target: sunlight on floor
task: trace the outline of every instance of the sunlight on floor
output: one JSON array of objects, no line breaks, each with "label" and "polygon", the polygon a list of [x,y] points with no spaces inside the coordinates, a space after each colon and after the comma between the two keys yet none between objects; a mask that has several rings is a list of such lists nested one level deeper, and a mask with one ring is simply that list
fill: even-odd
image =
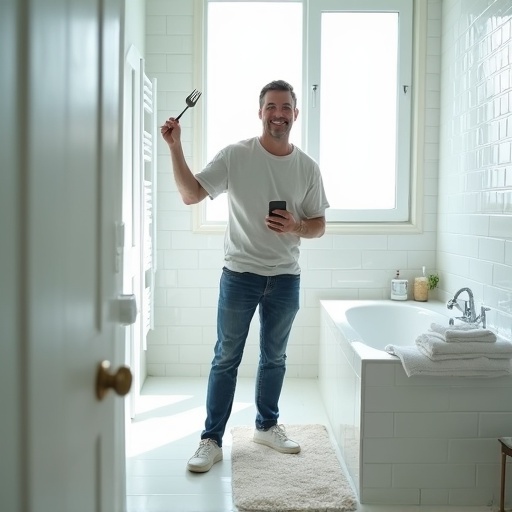
[{"label": "sunlight on floor", "polygon": [[[127,450],[127,457],[134,457],[166,445],[183,439],[192,434],[196,434],[198,439],[202,428],[196,428],[204,422],[204,406],[195,406],[183,412],[172,413],[168,406],[177,404],[181,401],[170,400],[162,406],[163,401],[161,396],[148,396],[147,398],[154,399],[154,408],[149,407],[150,400],[144,405],[145,413],[136,415],[131,426],[131,434],[132,440]],[[245,409],[252,407],[252,403],[234,402],[233,407],[233,415]]]},{"label": "sunlight on floor", "polygon": [[[231,484],[231,452],[232,442],[231,429],[235,426],[255,426],[254,379],[239,379],[233,409],[223,441],[224,459],[205,474],[194,474],[186,471],[186,463],[196,450],[204,424],[205,414],[206,379],[149,377],[146,381],[141,394],[139,410],[127,431],[127,512],[237,512],[232,503]],[[315,423],[324,425],[331,430],[318,387],[318,381],[314,379],[286,379],[280,402],[280,423],[289,424]],[[365,505],[359,504],[357,512],[495,512],[497,507],[444,507]],[[278,476],[280,468],[270,468]]]}]

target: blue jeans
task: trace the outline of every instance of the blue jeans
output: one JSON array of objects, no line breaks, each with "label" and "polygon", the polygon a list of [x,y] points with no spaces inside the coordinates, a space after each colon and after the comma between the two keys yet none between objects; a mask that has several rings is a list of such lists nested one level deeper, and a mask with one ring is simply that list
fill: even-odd
[{"label": "blue jeans", "polygon": [[300,276],[287,274],[267,277],[251,273],[237,273],[224,268],[220,282],[217,324],[217,338],[208,384],[206,409],[207,417],[201,439],[211,438],[221,446],[226,425],[232,410],[238,371],[252,318],[259,305],[260,325],[260,355],[255,390],[255,400],[257,412],[255,424],[257,429],[267,429],[276,424],[279,416],[278,403],[285,374],[286,348],[292,325],[299,307]]}]

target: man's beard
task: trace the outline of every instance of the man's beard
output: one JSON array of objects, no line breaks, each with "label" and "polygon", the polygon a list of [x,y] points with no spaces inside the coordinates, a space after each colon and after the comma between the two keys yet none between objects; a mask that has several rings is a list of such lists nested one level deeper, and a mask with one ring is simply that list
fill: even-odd
[{"label": "man's beard", "polygon": [[284,123],[283,125],[277,126],[270,122],[268,122],[267,125],[268,130],[273,137],[276,138],[280,139],[289,135],[290,129],[289,123]]}]

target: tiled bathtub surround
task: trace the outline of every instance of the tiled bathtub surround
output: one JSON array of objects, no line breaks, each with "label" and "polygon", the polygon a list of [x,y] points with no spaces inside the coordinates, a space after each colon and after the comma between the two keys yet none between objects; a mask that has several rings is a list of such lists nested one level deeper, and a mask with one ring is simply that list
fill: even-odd
[{"label": "tiled bathtub surround", "polygon": [[[372,355],[373,350],[352,345],[343,333],[341,308],[343,301],[321,301],[320,389],[335,438],[359,495],[362,504],[439,506],[495,506],[499,503],[500,449],[497,439],[512,428],[510,401],[512,394],[512,377],[484,379],[433,377],[407,377],[400,361],[392,359],[388,354]],[[512,472],[508,471],[507,487],[512,488]],[[512,504],[512,498],[507,496],[507,508]]]}]

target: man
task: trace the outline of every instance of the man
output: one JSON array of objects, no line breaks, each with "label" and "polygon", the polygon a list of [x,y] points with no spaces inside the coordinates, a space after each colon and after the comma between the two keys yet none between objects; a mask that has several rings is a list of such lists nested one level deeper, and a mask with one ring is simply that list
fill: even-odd
[{"label": "man", "polygon": [[[229,217],[225,238],[225,264],[220,282],[217,324],[217,340],[209,378],[206,404],[207,416],[199,447],[186,466],[192,472],[205,472],[222,459],[222,438],[232,409],[238,369],[254,312],[259,306],[260,324],[260,357],[256,382],[256,427],[253,440],[284,453],[299,453],[300,445],[287,437],[283,427],[277,423],[279,412],[278,404],[285,373],[286,348],[292,324],[299,307],[300,268],[298,263],[300,239],[320,237],[325,233],[325,209],[329,207],[324,191],[319,167],[311,158],[289,142],[289,135],[298,114],[293,86],[280,80],[269,83],[261,90],[259,114],[263,129],[261,136],[239,142],[222,149],[201,173],[193,175],[185,160],[180,140],[181,130],[179,123],[172,117],[161,127],[161,132],[170,149],[174,177],[179,191],[185,204],[195,204],[207,197],[213,198],[226,191],[228,195]],[[286,201],[286,209],[269,210],[269,201]]]}]

